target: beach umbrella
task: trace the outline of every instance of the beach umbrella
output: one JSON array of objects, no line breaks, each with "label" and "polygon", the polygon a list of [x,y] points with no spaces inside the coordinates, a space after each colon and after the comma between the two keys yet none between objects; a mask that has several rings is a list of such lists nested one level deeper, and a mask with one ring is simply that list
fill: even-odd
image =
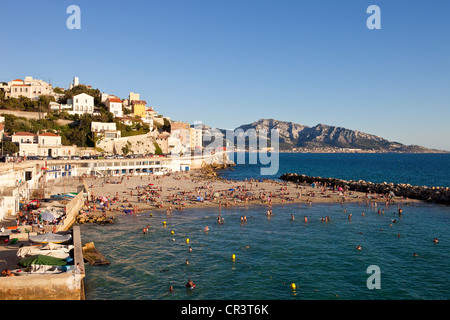
[{"label": "beach umbrella", "polygon": [[217,192],[216,191],[213,195],[215,196],[213,197],[218,197],[221,195]]},{"label": "beach umbrella", "polygon": [[230,188],[229,191],[234,191],[236,189]]},{"label": "beach umbrella", "polygon": [[102,201],[107,202],[108,200],[108,198],[104,196],[100,196],[99,199]]},{"label": "beach umbrella", "polygon": [[51,221],[56,217],[49,211],[47,210],[43,212],[41,216],[44,221]]}]

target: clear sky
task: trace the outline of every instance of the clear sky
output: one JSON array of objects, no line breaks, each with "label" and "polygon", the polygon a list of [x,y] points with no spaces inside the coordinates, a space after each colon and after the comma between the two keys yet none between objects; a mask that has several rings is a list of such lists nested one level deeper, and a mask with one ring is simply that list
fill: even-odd
[{"label": "clear sky", "polygon": [[[0,8],[0,82],[28,76],[50,81],[54,86],[67,87],[77,75],[81,83],[88,84],[104,92],[126,98],[130,91],[136,92],[160,113],[175,120],[200,121],[210,126],[230,129],[266,117],[313,126],[319,123],[340,126],[373,134],[398,142],[450,150],[450,0],[420,0],[211,0],[79,1],[75,0],[25,1],[2,1]],[[381,30],[369,30],[366,25],[368,5],[378,5],[381,10]],[[69,30],[65,23],[70,15],[65,10],[73,4],[81,8],[81,30]]]}]

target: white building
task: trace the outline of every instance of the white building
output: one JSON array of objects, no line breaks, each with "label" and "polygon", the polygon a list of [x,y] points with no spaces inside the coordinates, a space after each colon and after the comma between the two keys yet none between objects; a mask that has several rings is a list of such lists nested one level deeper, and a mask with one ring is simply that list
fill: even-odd
[{"label": "white building", "polygon": [[19,156],[49,156],[56,157],[64,154],[62,152],[61,136],[50,132],[39,134],[35,134],[27,132],[18,132],[12,135],[12,142],[19,144]]},{"label": "white building", "polygon": [[108,111],[114,114],[114,117],[123,117],[122,104],[123,106],[122,100],[117,97],[114,96],[110,96],[106,99],[105,104],[108,109]]},{"label": "white building", "polygon": [[82,93],[75,96],[73,96],[72,103],[73,108],[72,109],[69,113],[70,114],[76,114],[81,115],[87,113],[92,115],[94,112],[94,98],[88,94]]},{"label": "white building", "polygon": [[61,112],[65,110],[67,111],[71,111],[73,108],[74,107],[70,104],[62,104],[55,102],[50,102],[49,105],[49,109],[53,111],[57,111]]},{"label": "white building", "polygon": [[69,85],[69,89],[73,89],[72,88],[79,85],[79,79],[78,77],[74,77],[73,79],[73,83]]},{"label": "white building", "polygon": [[30,99],[38,99],[40,95],[54,95],[52,85],[42,80],[34,79],[30,76],[26,76],[24,80],[20,79],[16,79],[11,81],[6,84],[0,84],[0,89],[4,90],[5,94],[5,98],[17,98],[21,96],[26,97]]},{"label": "white building", "polygon": [[99,122],[91,122],[91,131],[94,133],[95,137],[103,139],[114,139],[121,138],[121,134],[120,130],[117,130],[116,125],[116,123],[112,122],[113,123]]}]

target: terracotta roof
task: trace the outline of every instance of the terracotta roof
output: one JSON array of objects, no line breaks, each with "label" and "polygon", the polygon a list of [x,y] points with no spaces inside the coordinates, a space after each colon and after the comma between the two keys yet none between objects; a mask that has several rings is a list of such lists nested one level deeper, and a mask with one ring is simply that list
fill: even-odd
[{"label": "terracotta roof", "polygon": [[43,133],[38,135],[43,136],[58,136],[58,135],[53,133],[47,132]]},{"label": "terracotta roof", "polygon": [[109,98],[110,103],[111,102],[122,103],[122,100],[118,98]]},{"label": "terracotta roof", "polygon": [[14,134],[12,135],[14,136],[36,136],[35,134],[27,132],[18,132]]},{"label": "terracotta roof", "polygon": [[144,100],[134,100],[130,103],[133,104],[142,104],[146,105],[148,103]]},{"label": "terracotta roof", "polygon": [[23,80],[21,79],[16,79],[11,81],[22,81],[23,83]]}]

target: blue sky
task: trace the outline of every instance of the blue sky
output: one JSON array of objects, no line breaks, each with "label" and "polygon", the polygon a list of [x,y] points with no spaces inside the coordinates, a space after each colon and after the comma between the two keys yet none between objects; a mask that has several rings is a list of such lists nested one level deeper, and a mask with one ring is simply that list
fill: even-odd
[{"label": "blue sky", "polygon": [[[50,81],[55,86],[68,87],[75,75],[81,82],[125,99],[131,91],[136,92],[160,113],[175,120],[200,121],[211,126],[230,129],[266,117],[313,126],[319,123],[340,126],[373,134],[398,142],[450,150],[450,0],[421,1],[353,0],[240,0],[56,1],[2,1],[0,16],[0,82],[28,76]],[[81,8],[81,30],[70,30],[66,27],[67,7],[74,4]],[[367,7],[374,4],[381,8],[381,30],[370,30],[366,27]]]}]

